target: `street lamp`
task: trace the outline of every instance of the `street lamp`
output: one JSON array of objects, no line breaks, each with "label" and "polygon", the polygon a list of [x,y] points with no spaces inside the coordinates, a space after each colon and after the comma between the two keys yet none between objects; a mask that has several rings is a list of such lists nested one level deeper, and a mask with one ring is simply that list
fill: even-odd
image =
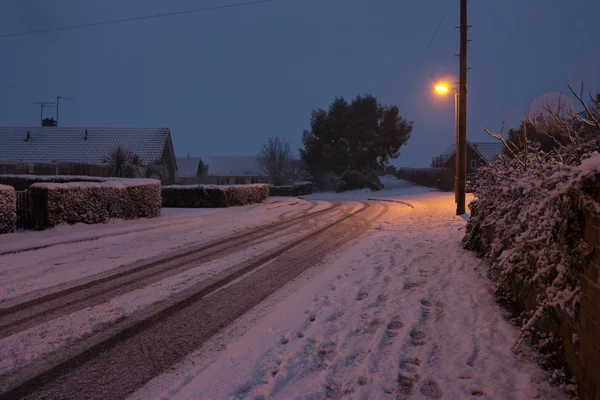
[{"label": "street lamp", "polygon": [[459,112],[458,91],[456,87],[450,87],[444,83],[439,83],[435,85],[434,89],[438,94],[442,95],[446,95],[450,90],[454,90],[455,126],[455,203],[458,203],[458,186],[459,156],[459,150],[458,152],[459,144]]}]

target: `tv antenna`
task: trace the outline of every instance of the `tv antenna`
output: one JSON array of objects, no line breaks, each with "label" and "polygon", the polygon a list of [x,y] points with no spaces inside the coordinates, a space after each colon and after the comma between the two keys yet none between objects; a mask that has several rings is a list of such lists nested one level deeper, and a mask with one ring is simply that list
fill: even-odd
[{"label": "tv antenna", "polygon": [[73,98],[61,96],[57,96],[56,99],[56,126],[58,126],[59,110],[59,102],[61,99],[70,100],[76,100]]},{"label": "tv antenna", "polygon": [[40,118],[42,122],[43,120],[43,109],[45,108],[49,108],[53,107],[54,103],[55,102],[51,102],[39,101],[37,102],[33,102],[28,104],[31,105],[40,105]]}]

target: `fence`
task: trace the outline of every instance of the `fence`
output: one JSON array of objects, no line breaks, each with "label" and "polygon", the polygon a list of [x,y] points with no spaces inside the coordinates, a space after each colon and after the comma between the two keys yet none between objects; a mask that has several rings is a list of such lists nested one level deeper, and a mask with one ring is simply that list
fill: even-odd
[{"label": "fence", "polygon": [[26,229],[32,227],[32,217],[31,202],[29,193],[26,189],[25,191],[16,191],[16,198],[17,202],[16,206],[17,220],[16,222],[17,228]]},{"label": "fence", "polygon": [[111,176],[109,167],[105,165],[90,164],[61,162],[51,163],[36,163],[14,162],[8,162],[6,163],[0,163],[0,174],[22,174],[45,175],[90,176],[107,177]]},{"label": "fence", "polygon": [[450,168],[400,168],[398,170],[397,177],[426,187],[435,187],[445,191],[454,191],[454,182],[455,176],[454,171]]}]

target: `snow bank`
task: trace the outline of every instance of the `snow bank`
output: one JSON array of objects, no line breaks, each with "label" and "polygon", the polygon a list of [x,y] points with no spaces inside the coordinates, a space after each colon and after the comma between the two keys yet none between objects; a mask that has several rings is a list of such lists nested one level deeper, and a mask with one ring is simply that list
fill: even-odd
[{"label": "snow bank", "polygon": [[41,183],[36,183],[30,186],[29,190],[33,212],[34,225],[38,228],[44,228],[66,223],[74,223],[81,222],[90,224],[104,222],[114,218],[128,219],[157,217],[160,213],[161,204],[160,189],[160,181],[152,179],[126,179],[117,181],[97,182]]},{"label": "snow bank", "polygon": [[313,193],[313,186],[312,182],[299,182],[292,185],[280,186],[269,185],[269,193],[271,197],[280,196],[295,197],[300,196],[309,195]]},{"label": "snow bank", "polygon": [[263,202],[269,197],[269,186],[265,184],[257,184],[255,185],[237,185],[225,186],[203,185],[174,185],[162,187],[162,203],[163,207],[204,208],[208,208],[238,206]]},{"label": "snow bank", "polygon": [[16,218],[16,194],[14,188],[8,186],[0,185],[0,234],[5,233],[13,232],[15,230]]}]

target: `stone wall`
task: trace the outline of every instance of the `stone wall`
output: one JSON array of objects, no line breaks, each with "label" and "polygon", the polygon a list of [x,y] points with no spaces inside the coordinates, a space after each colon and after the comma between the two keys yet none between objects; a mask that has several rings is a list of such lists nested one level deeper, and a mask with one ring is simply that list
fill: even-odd
[{"label": "stone wall", "polygon": [[[592,261],[585,269],[581,288],[580,311],[579,320],[567,328],[578,334],[579,340],[577,346],[569,346],[578,348],[568,349],[564,348],[569,357],[573,357],[573,372],[577,378],[578,384],[578,393],[581,400],[600,400],[600,217],[596,215],[586,215],[586,221],[584,235],[586,242],[594,247],[594,255]],[[592,196],[599,203],[600,197],[597,192]]]}]

